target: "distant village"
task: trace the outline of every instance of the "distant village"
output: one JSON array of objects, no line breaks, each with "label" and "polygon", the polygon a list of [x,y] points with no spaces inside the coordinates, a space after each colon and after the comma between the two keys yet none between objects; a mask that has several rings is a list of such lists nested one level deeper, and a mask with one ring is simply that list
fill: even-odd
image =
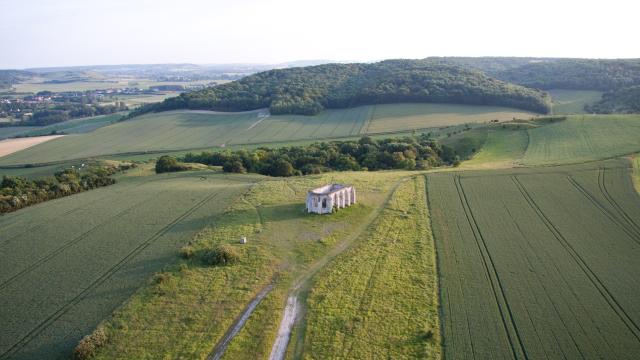
[{"label": "distant village", "polygon": [[[34,94],[22,96],[15,96],[18,94],[7,94],[0,96],[0,119],[18,126],[23,122],[27,122],[39,112],[55,109],[72,113],[71,117],[76,117],[90,115],[85,111],[72,111],[76,107],[91,108],[103,107],[107,103],[114,104],[120,110],[126,110],[124,104],[117,101],[123,98],[144,95],[157,95],[166,92],[182,92],[199,90],[216,83],[210,84],[177,84],[155,85],[145,89],[138,87],[114,88],[96,90],[59,92],[43,91]],[[96,113],[103,113],[99,109]]]}]

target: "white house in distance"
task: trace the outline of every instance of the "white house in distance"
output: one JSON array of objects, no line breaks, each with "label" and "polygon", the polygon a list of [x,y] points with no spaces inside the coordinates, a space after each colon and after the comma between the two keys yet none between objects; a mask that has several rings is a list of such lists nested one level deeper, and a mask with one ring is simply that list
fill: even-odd
[{"label": "white house in distance", "polygon": [[326,214],[331,213],[334,207],[339,208],[343,208],[356,203],[356,195],[355,188],[352,186],[339,184],[329,184],[318,188],[310,190],[307,195],[306,204],[307,211],[319,214]]}]

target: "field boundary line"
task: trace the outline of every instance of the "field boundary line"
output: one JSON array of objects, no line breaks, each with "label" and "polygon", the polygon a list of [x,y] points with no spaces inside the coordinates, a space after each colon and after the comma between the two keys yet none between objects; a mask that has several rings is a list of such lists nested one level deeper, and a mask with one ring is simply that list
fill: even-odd
[{"label": "field boundary line", "polygon": [[[502,320],[511,348],[514,358],[521,358],[528,359],[527,353],[518,330],[509,304],[495,264],[486,244],[486,242],[473,213],[466,194],[462,185],[459,175],[454,175],[453,178],[465,215],[470,226],[476,243],[480,252],[480,254],[496,300],[496,304],[499,310]],[[515,337],[518,347],[513,343],[514,339],[511,337]],[[498,294],[496,287],[499,287],[501,298]],[[502,307],[502,301],[506,309],[506,313]],[[509,322],[513,328],[512,330],[508,326]],[[511,335],[511,330],[515,333]],[[507,314],[509,319],[505,318]],[[495,277],[495,284],[493,277]]]},{"label": "field boundary line", "polygon": [[516,176],[512,176],[513,181],[525,199],[555,238],[565,249],[578,265],[612,309],[634,336],[640,341],[640,329],[637,325],[606,287],[593,270],[591,270],[586,262],[555,226],[546,216],[535,202],[529,193]]},{"label": "field boundary line", "polygon": [[61,317],[84,298],[90,291],[92,291],[107,280],[120,269],[130,260],[158,239],[166,234],[171,228],[196,211],[206,203],[216,197],[220,192],[214,192],[197,203],[182,214],[166,225],[149,238],[140,244],[83,290],[72,299],[44,320],[6,351],[0,355],[0,359],[6,359],[27,345],[34,337],[38,335],[52,323]]},{"label": "field boundary line", "polygon": [[[440,339],[440,347],[442,355],[442,359],[446,359],[445,335],[444,326],[444,310],[442,294],[441,273],[440,255],[438,253],[436,234],[434,230],[432,218],[432,202],[430,194],[429,186],[430,178],[426,173],[424,176],[424,185],[427,221],[430,231],[432,237],[434,254],[434,265],[436,273],[436,282],[438,318],[438,324]],[[467,321],[467,333],[468,333],[473,356],[475,359],[475,351],[473,341],[470,332],[469,319],[465,310],[465,317]]]}]

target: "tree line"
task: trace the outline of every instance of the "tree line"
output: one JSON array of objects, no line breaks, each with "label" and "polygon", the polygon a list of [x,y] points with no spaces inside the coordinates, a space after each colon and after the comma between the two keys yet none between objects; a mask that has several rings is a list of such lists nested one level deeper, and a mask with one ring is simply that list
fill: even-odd
[{"label": "tree line", "polygon": [[604,114],[619,113],[640,113],[640,86],[631,86],[607,92],[603,94],[601,100],[593,104],[589,104],[585,105],[585,111],[592,113],[600,113]]},{"label": "tree line", "polygon": [[305,146],[296,146],[276,148],[261,148],[251,151],[244,149],[233,151],[228,150],[216,152],[188,153],[179,160],[184,162],[220,166],[225,172],[240,173],[249,172],[272,176],[284,177],[297,175],[316,174],[331,171],[404,169],[410,170],[419,169],[427,169],[444,165],[458,165],[460,159],[453,148],[442,145],[425,134],[414,137],[398,137],[377,140],[366,136],[356,141],[343,141],[321,142]]},{"label": "tree line", "polygon": [[223,111],[242,111],[268,107],[272,114],[293,114],[314,115],[328,108],[342,108],[383,103],[419,102],[506,106],[547,114],[551,108],[551,100],[546,92],[508,83],[488,76],[480,71],[467,69],[454,65],[435,63],[429,60],[388,60],[370,64],[329,64],[294,68],[270,70],[245,77],[237,81],[183,94],[177,97],[167,99],[160,103],[142,106],[129,115],[134,116],[149,112],[179,109],[203,109]]},{"label": "tree line", "polygon": [[116,180],[110,176],[118,172],[127,170],[137,165],[132,164],[121,164],[117,166],[90,166],[81,169],[74,167],[55,172],[54,176],[31,180],[23,177],[3,176],[0,185],[0,214],[14,211],[34,204],[70,195],[96,188],[114,184]]}]

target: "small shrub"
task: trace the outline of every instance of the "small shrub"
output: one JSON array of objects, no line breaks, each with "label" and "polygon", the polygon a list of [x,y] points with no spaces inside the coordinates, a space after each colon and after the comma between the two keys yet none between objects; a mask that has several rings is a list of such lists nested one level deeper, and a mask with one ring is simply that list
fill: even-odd
[{"label": "small shrub", "polygon": [[182,247],[180,251],[180,256],[185,259],[192,259],[195,254],[195,249],[190,245],[186,245]]},{"label": "small shrub", "polygon": [[430,329],[427,330],[423,332],[422,333],[420,337],[425,341],[429,341],[429,340],[433,339],[434,334],[432,330]]},{"label": "small shrub", "polygon": [[156,173],[174,172],[181,171],[189,170],[189,167],[183,164],[178,162],[174,157],[166,155],[159,157],[156,163],[155,169]]},{"label": "small shrub", "polygon": [[234,264],[240,260],[240,254],[236,249],[229,245],[218,245],[215,249],[204,252],[202,259],[205,264],[215,266],[221,266]]},{"label": "small shrub", "polygon": [[169,280],[170,276],[169,274],[165,273],[158,273],[154,278],[154,283],[156,284],[160,284],[164,283]]},{"label": "small shrub", "polygon": [[102,328],[97,328],[93,333],[82,338],[78,344],[75,348],[73,354],[73,358],[79,360],[83,360],[88,359],[94,356],[102,346],[106,344],[107,340],[106,334]]}]

